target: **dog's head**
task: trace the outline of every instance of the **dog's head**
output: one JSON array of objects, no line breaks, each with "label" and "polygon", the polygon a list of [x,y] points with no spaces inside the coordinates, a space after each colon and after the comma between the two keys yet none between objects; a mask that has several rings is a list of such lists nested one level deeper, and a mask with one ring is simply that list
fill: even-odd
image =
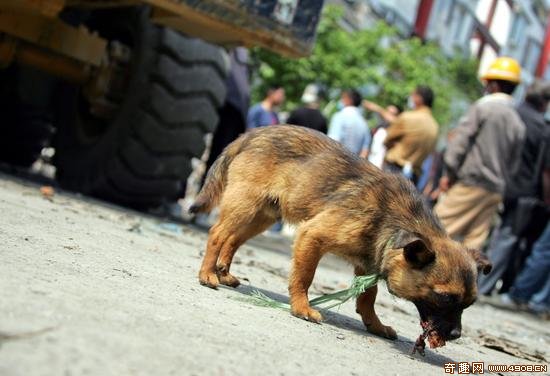
[{"label": "dog's head", "polygon": [[491,265],[486,257],[478,251],[471,250],[447,237],[438,238],[430,242],[416,235],[401,230],[395,238],[383,266],[383,273],[386,279],[388,290],[395,295],[413,302],[416,306],[420,315],[422,327],[429,333],[430,337],[445,341],[459,338],[461,334],[461,317],[463,310],[469,306],[477,299],[477,276],[479,272],[486,274],[490,272]]}]

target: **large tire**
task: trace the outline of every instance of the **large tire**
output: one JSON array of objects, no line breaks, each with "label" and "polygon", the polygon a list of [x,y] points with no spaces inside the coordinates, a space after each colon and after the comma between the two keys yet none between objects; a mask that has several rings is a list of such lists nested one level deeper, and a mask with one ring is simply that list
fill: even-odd
[{"label": "large tire", "polygon": [[54,82],[53,78],[31,68],[21,67],[15,64],[4,70],[0,70],[0,115],[2,119],[0,129],[0,161],[19,167],[25,168],[31,166],[33,162],[37,160],[42,150],[48,143],[52,134],[52,117],[49,99]]},{"label": "large tire", "polygon": [[64,187],[139,208],[151,207],[175,200],[182,192],[186,180],[191,171],[191,158],[200,156],[205,148],[204,136],[215,129],[218,121],[217,108],[223,104],[226,92],[225,83],[228,61],[222,49],[152,24],[145,9],[128,10],[94,14],[91,18],[91,28],[110,40],[117,39],[131,45],[132,51],[127,89],[116,115],[109,121],[101,121],[91,115],[78,87],[64,85],[57,96],[56,117],[57,134],[55,161],[59,181]]}]

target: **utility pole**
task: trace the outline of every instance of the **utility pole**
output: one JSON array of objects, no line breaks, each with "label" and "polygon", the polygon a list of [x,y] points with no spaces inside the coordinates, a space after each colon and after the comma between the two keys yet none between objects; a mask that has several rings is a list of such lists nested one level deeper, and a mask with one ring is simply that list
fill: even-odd
[{"label": "utility pole", "polygon": [[540,56],[535,75],[540,78],[544,76],[549,60],[550,56],[550,13],[546,23],[546,28],[543,46],[541,50]]}]

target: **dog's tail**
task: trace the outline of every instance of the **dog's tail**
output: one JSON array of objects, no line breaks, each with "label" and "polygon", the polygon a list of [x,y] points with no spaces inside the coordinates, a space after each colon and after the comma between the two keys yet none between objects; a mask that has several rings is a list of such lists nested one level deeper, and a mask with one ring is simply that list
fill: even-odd
[{"label": "dog's tail", "polygon": [[218,203],[225,188],[228,168],[235,156],[239,154],[242,149],[243,142],[246,135],[239,137],[239,138],[227,146],[219,157],[218,157],[209,170],[204,184],[200,192],[189,209],[190,213],[210,212]]}]

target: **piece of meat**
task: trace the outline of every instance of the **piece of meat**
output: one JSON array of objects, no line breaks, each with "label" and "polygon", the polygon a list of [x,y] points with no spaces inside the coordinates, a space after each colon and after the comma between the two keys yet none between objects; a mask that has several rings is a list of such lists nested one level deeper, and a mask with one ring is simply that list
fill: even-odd
[{"label": "piece of meat", "polygon": [[427,338],[430,348],[434,348],[441,347],[445,345],[445,339],[433,328],[433,324],[430,322],[424,321],[420,323],[420,324],[423,329],[423,333],[418,337],[413,347],[412,354],[418,353],[423,356],[425,355],[425,341]]},{"label": "piece of meat", "polygon": [[434,330],[433,330],[428,333],[428,342],[431,349],[444,346],[446,343],[444,338],[440,336],[438,332]]}]

